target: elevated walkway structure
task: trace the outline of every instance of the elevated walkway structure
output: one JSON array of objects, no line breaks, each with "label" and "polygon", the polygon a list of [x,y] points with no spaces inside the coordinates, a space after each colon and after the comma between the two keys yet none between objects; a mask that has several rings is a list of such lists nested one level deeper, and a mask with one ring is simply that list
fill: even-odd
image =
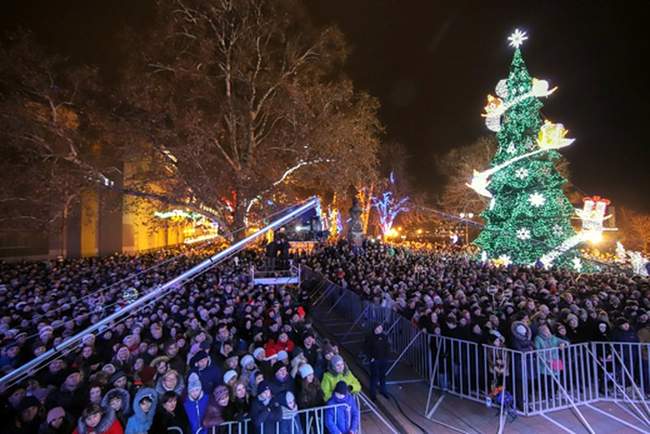
[{"label": "elevated walkway structure", "polygon": [[261,285],[265,286],[272,285],[298,285],[301,280],[301,276],[300,267],[295,266],[290,260],[289,268],[281,270],[263,270],[255,269],[255,267],[251,267],[250,273],[252,282],[256,285]]}]

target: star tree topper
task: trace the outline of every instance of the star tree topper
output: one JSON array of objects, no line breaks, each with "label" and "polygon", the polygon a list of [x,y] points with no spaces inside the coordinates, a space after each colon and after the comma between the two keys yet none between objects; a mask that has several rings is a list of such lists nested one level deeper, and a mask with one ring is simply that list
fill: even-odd
[{"label": "star tree topper", "polygon": [[522,45],[524,41],[528,39],[528,38],[525,32],[520,31],[519,29],[515,29],[515,31],[508,37],[509,45],[512,47],[517,48]]}]

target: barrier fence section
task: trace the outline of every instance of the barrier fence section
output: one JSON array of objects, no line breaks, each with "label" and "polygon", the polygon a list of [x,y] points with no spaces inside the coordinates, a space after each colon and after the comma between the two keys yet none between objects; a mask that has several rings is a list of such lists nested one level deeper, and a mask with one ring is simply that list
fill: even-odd
[{"label": "barrier fence section", "polygon": [[325,278],[319,273],[303,265],[301,273],[306,281],[320,281],[319,293],[315,295],[313,308],[317,311],[320,317],[326,317],[334,313],[349,326],[346,333],[341,334],[338,341],[345,346],[355,340],[349,339],[355,334],[361,334],[370,333],[374,324],[381,323],[390,341],[391,349],[398,357],[388,369],[387,376],[396,367],[398,362],[404,362],[418,375],[419,379],[429,379],[430,353],[428,346],[428,337],[426,333],[417,330],[409,320],[393,310],[365,299],[355,292],[341,287]]},{"label": "barrier fence section", "polygon": [[[430,387],[477,402],[498,405],[504,404],[521,415],[538,415],[557,410],[572,408],[577,411],[577,405],[588,405],[600,401],[623,402],[631,406],[637,419],[650,427],[650,408],[647,403],[650,396],[650,343],[606,342],[588,342],[522,352],[499,346],[495,346],[438,335],[431,335],[419,330],[408,320],[393,310],[362,298],[354,292],[337,285],[305,266],[302,273],[308,278],[325,280],[318,298],[316,307],[320,315],[335,313],[353,326],[348,329],[348,335],[355,327],[369,333],[373,323],[382,323],[390,341],[392,351],[398,355],[388,372],[399,362],[407,364],[420,378],[429,381]],[[346,339],[338,340],[345,346]],[[429,413],[428,402],[425,415]]]},{"label": "barrier fence section", "polygon": [[[331,405],[299,410],[291,415],[278,422],[262,424],[255,426],[251,419],[247,419],[240,421],[227,422],[208,430],[209,434],[253,434],[257,433],[272,434],[324,434],[326,432],[326,425],[328,417],[336,426],[341,416],[341,409],[347,418],[352,417],[351,412],[351,407],[346,404],[337,404]],[[359,430],[361,433],[361,418],[358,411],[356,415],[359,425]]]}]

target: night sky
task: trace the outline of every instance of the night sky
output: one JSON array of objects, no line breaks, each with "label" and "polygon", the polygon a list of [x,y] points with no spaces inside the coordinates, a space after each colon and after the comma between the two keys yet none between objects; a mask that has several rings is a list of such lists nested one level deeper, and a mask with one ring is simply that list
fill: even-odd
[{"label": "night sky", "polygon": [[[561,152],[570,160],[573,183],[583,192],[609,197],[615,204],[650,212],[650,143],[647,126],[650,122],[650,79],[645,63],[650,54],[650,1],[489,1],[308,0],[309,7],[318,24],[335,23],[344,32],[352,48],[346,71],[358,86],[379,98],[382,105],[380,116],[387,129],[388,138],[403,143],[410,153],[409,165],[416,188],[435,195],[440,189],[441,181],[434,169],[434,158],[452,147],[470,143],[479,136],[493,134],[484,126],[481,114],[487,93],[493,93],[498,80],[507,76],[512,50],[505,39],[517,27],[527,31],[529,38],[522,50],[531,75],[559,86],[558,91],[545,101],[543,114],[552,121],[563,123],[577,141]],[[3,26],[20,24],[34,30],[42,42],[81,61],[95,62],[110,72],[115,69],[128,46],[118,44],[117,32],[125,25],[145,29],[151,13],[148,0],[80,1],[12,1],[5,5],[1,20]]]}]

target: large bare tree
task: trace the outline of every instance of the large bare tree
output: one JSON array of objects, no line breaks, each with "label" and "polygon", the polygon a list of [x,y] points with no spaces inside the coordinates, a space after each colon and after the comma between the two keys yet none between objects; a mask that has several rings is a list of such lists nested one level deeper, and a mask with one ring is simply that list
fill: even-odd
[{"label": "large bare tree", "polygon": [[167,193],[187,197],[209,209],[222,224],[231,229],[242,227],[249,212],[262,211],[267,199],[292,198],[308,190],[341,192],[375,175],[378,134],[382,131],[375,115],[379,105],[375,99],[354,89],[350,81],[339,74],[347,52],[341,35],[335,28],[317,29],[309,25],[298,2],[253,0],[165,0],[158,3],[159,22],[153,37],[137,49],[124,82],[128,105],[123,117],[132,120],[132,132],[156,151],[160,163],[147,165],[145,179],[157,178]]}]

